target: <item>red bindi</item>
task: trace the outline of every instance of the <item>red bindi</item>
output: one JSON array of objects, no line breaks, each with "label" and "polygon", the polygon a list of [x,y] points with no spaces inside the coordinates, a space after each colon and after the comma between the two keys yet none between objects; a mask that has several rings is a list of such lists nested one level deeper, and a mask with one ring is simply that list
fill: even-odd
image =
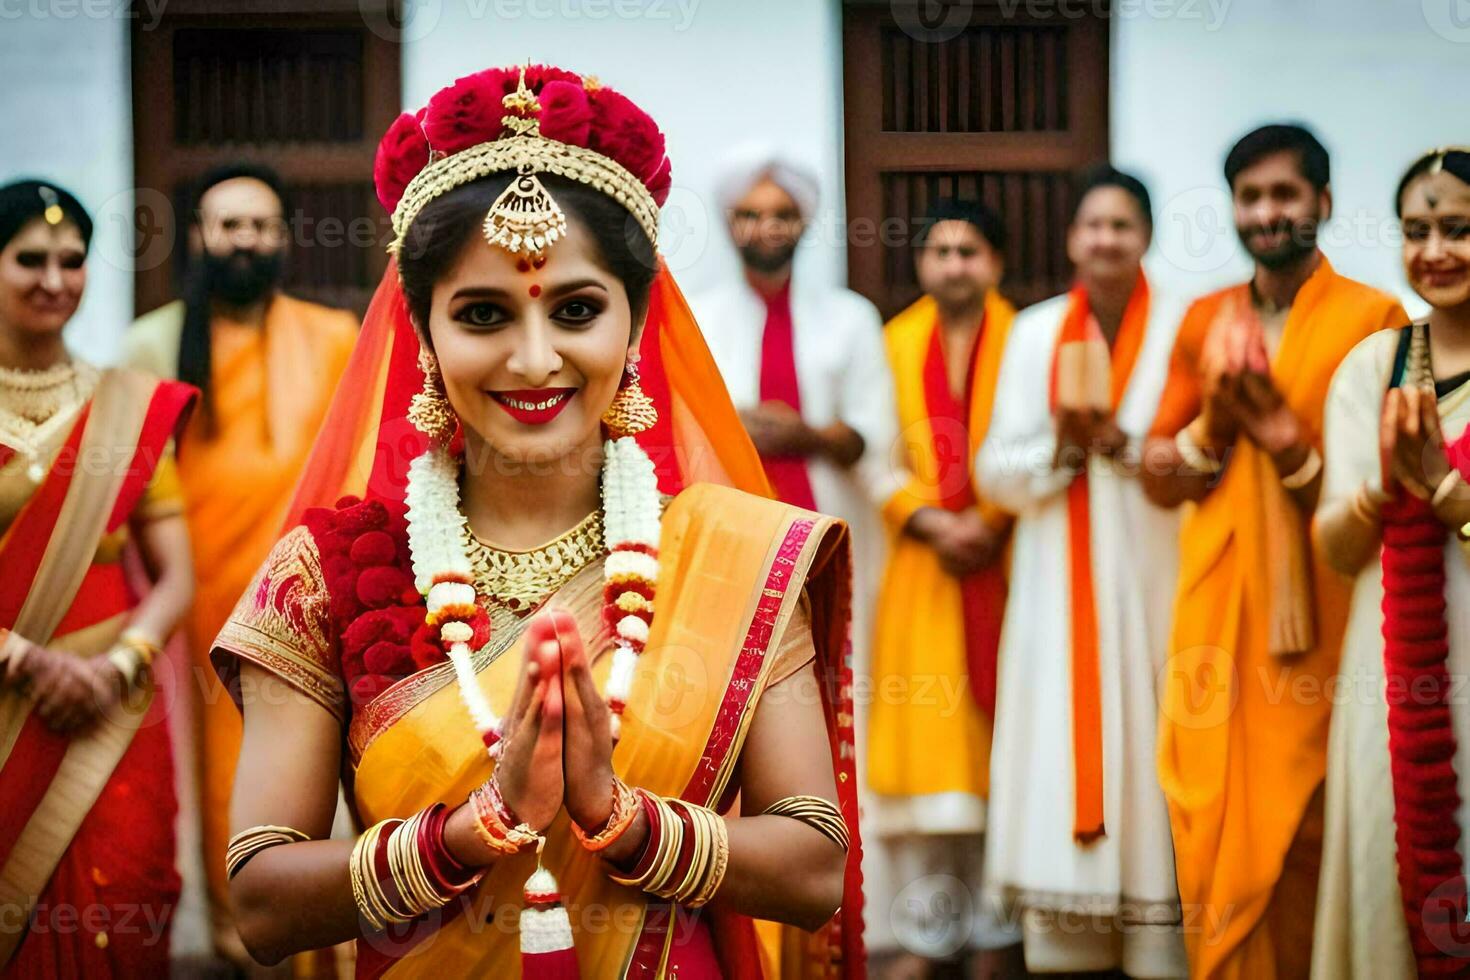
[{"label": "red bindi", "polygon": [[524,273],[530,271],[531,266],[527,259],[522,258],[517,261],[517,271]]},{"label": "red bindi", "polygon": [[532,284],[529,289],[529,295],[533,298],[539,297],[542,291],[542,287],[538,284]]},{"label": "red bindi", "polygon": [[532,265],[537,269],[541,269],[546,263],[546,257],[543,255],[537,255],[532,261]]}]

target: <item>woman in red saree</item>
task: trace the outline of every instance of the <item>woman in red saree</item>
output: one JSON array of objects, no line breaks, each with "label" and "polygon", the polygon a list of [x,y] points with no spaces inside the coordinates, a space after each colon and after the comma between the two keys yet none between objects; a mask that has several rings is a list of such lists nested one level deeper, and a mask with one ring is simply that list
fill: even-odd
[{"label": "woman in red saree", "polygon": [[[590,78],[537,66],[472,74],[394,124],[378,153],[378,194],[394,217],[396,264],[387,272],[293,508],[295,519],[216,642],[215,662],[245,711],[245,739],[232,810],[231,890],[244,943],[263,962],[356,937],[358,976],[861,976],[862,953],[847,634],[849,550],[841,522],[775,502],[697,328],[656,252],[658,209],[670,186],[662,133],[638,107]],[[340,773],[362,836],[352,842],[328,840]],[[791,924],[774,955],[756,943],[751,916]]]},{"label": "woman in red saree", "polygon": [[[74,197],[53,185],[25,180],[0,188],[0,569],[0,900],[0,976],[160,976],[168,971],[168,923],[181,886],[174,870],[173,773],[163,700],[155,700],[148,666],[190,601],[193,574],[171,446],[194,396],[193,388],[127,371],[101,371],[70,355],[61,339],[62,328],[75,311],[84,286],[91,220]],[[132,594],[122,568],[124,550],[139,545],[156,581],[145,597]]]}]

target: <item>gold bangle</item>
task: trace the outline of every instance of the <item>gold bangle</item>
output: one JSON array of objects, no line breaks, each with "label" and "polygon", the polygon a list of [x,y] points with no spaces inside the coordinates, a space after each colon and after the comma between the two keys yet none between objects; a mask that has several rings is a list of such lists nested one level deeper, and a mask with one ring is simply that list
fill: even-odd
[{"label": "gold bangle", "polygon": [[311,836],[293,828],[275,825],[260,825],[242,831],[234,835],[228,843],[226,857],[227,878],[233,879],[248,861],[264,850],[285,844],[309,841]]},{"label": "gold bangle", "polygon": [[1431,499],[1431,509],[1438,509],[1454,492],[1462,481],[1461,474],[1457,468],[1452,467],[1436,488]]},{"label": "gold bangle", "polygon": [[701,907],[713,899],[722,883],[728,868],[729,845],[728,838],[728,826],[723,818],[715,814],[714,819],[714,829],[715,833],[713,861],[699,890],[689,899],[688,906],[695,908]]},{"label": "gold bangle", "polygon": [[161,653],[161,648],[140,630],[128,629],[123,632],[119,639],[119,645],[136,651],[143,666],[150,667]]},{"label": "gold bangle", "polygon": [[1281,485],[1288,490],[1299,490],[1311,483],[1321,471],[1323,466],[1323,458],[1316,448],[1308,446],[1309,450],[1306,460],[1293,472],[1280,478]]},{"label": "gold bangle", "polygon": [[107,653],[106,659],[116,667],[122,676],[127,687],[131,688],[135,683],[142,665],[141,659],[135,648],[119,646],[114,648]]},{"label": "gold bangle", "polygon": [[488,796],[489,780],[471,793],[469,798],[476,836],[495,855],[517,854],[527,846],[541,841],[542,835],[523,822],[514,827],[507,827],[497,814]]},{"label": "gold bangle", "polygon": [[1179,430],[1175,437],[1175,444],[1185,465],[1196,472],[1207,475],[1218,474],[1223,468],[1223,464],[1207,455],[1195,441],[1187,426]]},{"label": "gold bangle", "polygon": [[789,817],[806,824],[830,839],[845,851],[850,850],[850,832],[837,805],[823,798],[809,795],[786,797],[764,809],[763,814]]}]

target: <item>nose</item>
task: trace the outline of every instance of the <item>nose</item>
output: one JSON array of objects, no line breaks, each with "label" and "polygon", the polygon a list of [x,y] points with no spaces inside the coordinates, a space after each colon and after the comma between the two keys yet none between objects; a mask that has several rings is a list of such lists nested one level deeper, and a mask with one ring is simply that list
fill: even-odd
[{"label": "nose", "polygon": [[508,369],[526,380],[527,386],[532,388],[544,386],[562,367],[563,361],[554,341],[553,327],[544,315],[538,312],[529,313],[516,335],[515,347],[507,363]]},{"label": "nose", "polygon": [[40,282],[41,287],[48,292],[55,293],[61,292],[63,288],[63,277],[60,262],[54,258],[50,258],[45,263],[42,270]]},{"label": "nose", "polygon": [[1447,241],[1445,235],[1437,228],[1432,228],[1429,233],[1424,243],[1422,255],[1423,259],[1432,262],[1445,258]]}]

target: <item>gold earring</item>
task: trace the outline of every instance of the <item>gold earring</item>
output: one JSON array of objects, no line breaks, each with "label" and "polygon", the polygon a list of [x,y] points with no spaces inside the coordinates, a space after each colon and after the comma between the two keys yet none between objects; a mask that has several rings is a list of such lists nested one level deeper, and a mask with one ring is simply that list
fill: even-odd
[{"label": "gold earring", "polygon": [[653,427],[658,422],[658,415],[653,401],[641,388],[637,363],[630,363],[626,369],[624,381],[602,418],[613,439],[636,435]]},{"label": "gold earring", "polygon": [[419,364],[424,374],[424,382],[422,390],[413,396],[407,414],[409,421],[435,443],[448,444],[454,435],[457,419],[442,389],[437,358],[425,347],[420,347]]}]

